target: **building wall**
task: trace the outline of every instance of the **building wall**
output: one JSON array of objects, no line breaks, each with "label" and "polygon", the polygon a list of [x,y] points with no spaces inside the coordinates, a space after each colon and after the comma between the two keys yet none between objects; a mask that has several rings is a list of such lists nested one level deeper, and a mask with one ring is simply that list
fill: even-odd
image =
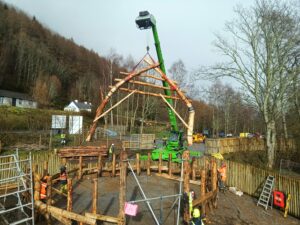
[{"label": "building wall", "polygon": [[[37,108],[37,102],[31,101],[30,100],[16,99],[16,105],[15,105],[16,107],[27,108]],[[13,99],[12,98],[4,97],[0,97],[0,105],[7,105],[12,106],[13,102]]]},{"label": "building wall", "polygon": [[0,105],[12,105],[12,98],[4,97],[0,97]]},{"label": "building wall", "polygon": [[16,102],[16,107],[27,108],[37,108],[37,103],[33,101],[27,100],[17,99]]},{"label": "building wall", "polygon": [[64,108],[64,111],[70,111],[79,112],[80,111],[72,101],[69,105]]}]

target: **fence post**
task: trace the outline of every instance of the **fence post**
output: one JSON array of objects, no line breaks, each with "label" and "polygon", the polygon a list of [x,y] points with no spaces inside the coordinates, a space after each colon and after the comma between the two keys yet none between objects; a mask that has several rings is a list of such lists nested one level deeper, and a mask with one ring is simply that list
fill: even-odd
[{"label": "fence post", "polygon": [[44,161],[43,168],[43,176],[46,176],[48,173],[48,161]]},{"label": "fence post", "polygon": [[168,172],[169,176],[172,176],[172,154],[169,154],[168,165]]},{"label": "fence post", "polygon": [[137,175],[140,175],[141,170],[140,167],[140,155],[138,152],[136,155],[136,169]]},{"label": "fence post", "polygon": [[147,167],[147,175],[150,176],[151,174],[151,169],[150,171],[151,163],[151,154],[152,153],[148,152]]},{"label": "fence post", "polygon": [[49,150],[52,150],[52,129],[50,129],[50,133],[49,142]]},{"label": "fence post", "polygon": [[160,153],[159,156],[159,160],[158,171],[160,175],[162,172],[162,153]]},{"label": "fence post", "polygon": [[117,154],[113,153],[112,160],[112,176],[115,177],[116,171],[116,155]]}]

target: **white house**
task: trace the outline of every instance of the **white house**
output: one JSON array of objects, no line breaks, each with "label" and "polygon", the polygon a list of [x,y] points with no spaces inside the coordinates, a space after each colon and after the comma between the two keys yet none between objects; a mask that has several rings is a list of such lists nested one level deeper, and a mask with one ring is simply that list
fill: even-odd
[{"label": "white house", "polygon": [[78,102],[78,100],[75,100],[73,101],[68,105],[64,108],[64,111],[72,111],[76,112],[85,111],[91,112],[92,111],[92,107],[91,103],[85,102]]},{"label": "white house", "polygon": [[0,106],[3,105],[13,106],[25,108],[37,108],[37,102],[33,100],[30,96],[24,93],[14,92],[0,89]]}]

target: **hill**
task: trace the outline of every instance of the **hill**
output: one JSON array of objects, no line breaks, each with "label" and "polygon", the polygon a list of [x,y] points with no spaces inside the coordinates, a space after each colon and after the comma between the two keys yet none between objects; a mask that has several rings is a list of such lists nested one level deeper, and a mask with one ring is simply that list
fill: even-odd
[{"label": "hill", "polygon": [[105,75],[109,73],[113,75],[119,71],[119,66],[108,61],[93,51],[77,45],[72,39],[67,39],[47,29],[34,18],[36,17],[31,18],[22,12],[1,2],[0,3],[0,89],[3,89],[22,92],[30,94],[42,106],[61,107],[71,99],[77,99],[92,102],[96,106],[99,102],[99,88],[104,90],[109,85]]}]

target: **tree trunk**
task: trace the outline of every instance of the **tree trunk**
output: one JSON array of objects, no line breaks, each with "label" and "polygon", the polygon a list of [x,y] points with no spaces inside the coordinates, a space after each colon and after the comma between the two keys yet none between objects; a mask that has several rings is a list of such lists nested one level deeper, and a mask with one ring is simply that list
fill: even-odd
[{"label": "tree trunk", "polygon": [[271,169],[273,168],[275,160],[275,152],[276,140],[276,136],[275,121],[273,120],[271,121],[269,121],[266,125],[267,131],[267,135],[266,140],[267,144],[268,162],[268,168]]},{"label": "tree trunk", "polygon": [[287,125],[286,120],[286,114],[284,113],[282,113],[282,122],[283,126],[284,134],[285,141],[287,141],[288,137]]}]

